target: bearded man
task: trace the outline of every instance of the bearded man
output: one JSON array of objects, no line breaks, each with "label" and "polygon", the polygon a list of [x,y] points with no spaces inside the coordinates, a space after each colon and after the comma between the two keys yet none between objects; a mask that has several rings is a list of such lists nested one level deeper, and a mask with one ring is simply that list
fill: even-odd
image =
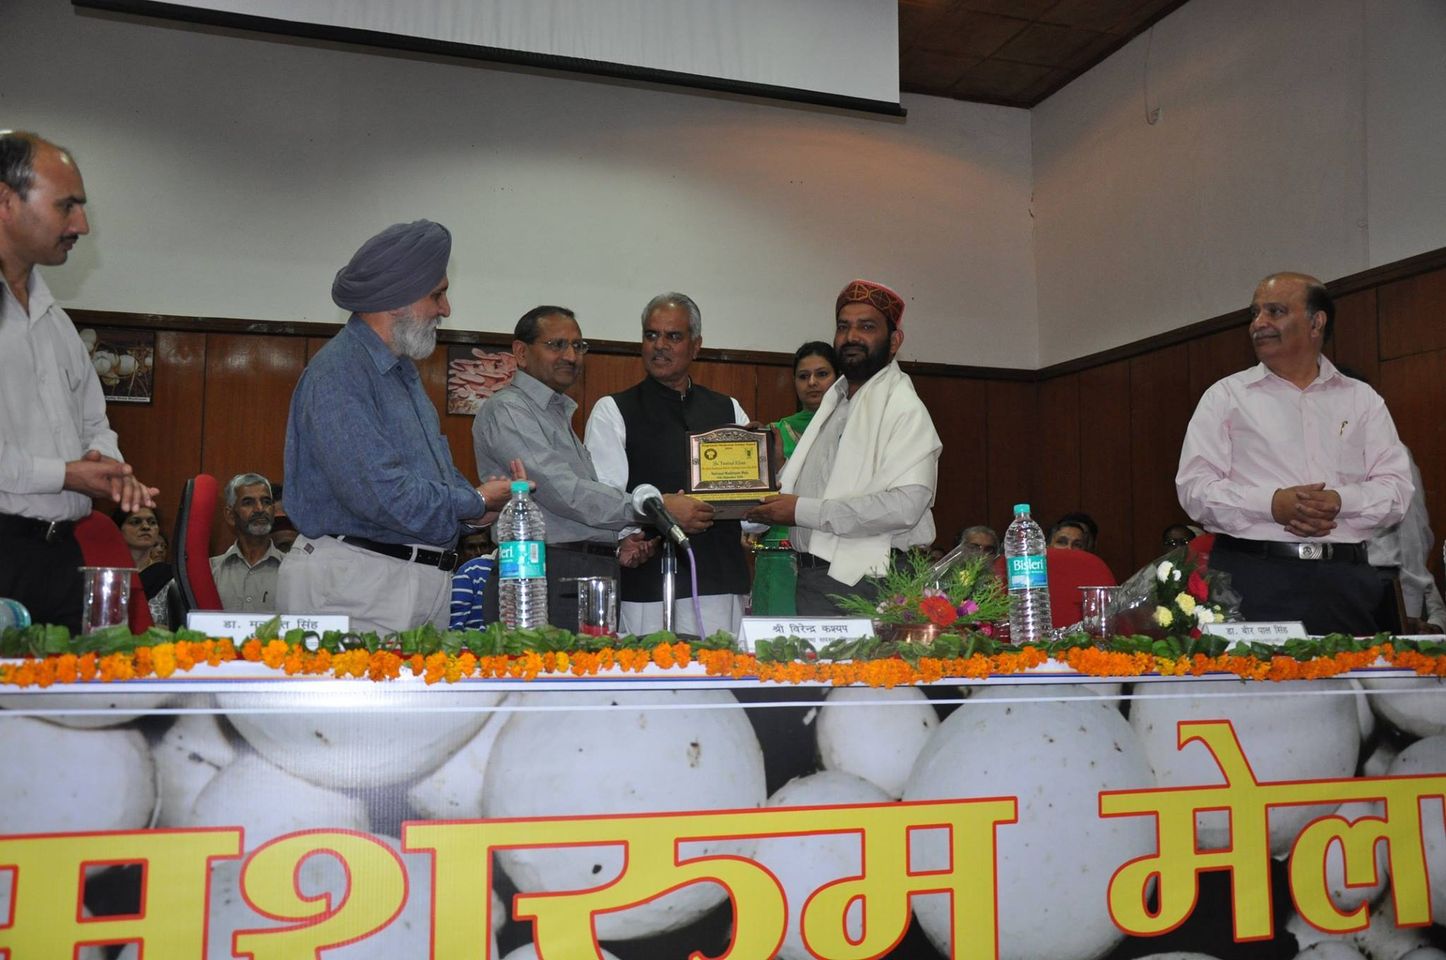
[{"label": "bearded man", "polygon": [[747,515],[749,520],[791,526],[789,539],[797,551],[796,609],[800,615],[825,616],[843,613],[831,595],[872,595],[866,576],[883,576],[898,551],[932,544],[936,534],[932,514],[941,444],[929,414],[895,357],[903,341],[903,298],[883,284],[855,279],[836,298],[834,347],[842,375],[829,390],[782,472],[780,495],[767,499]]},{"label": "bearded man", "polygon": [[252,613],[275,612],[278,571],[285,554],[274,546],[271,537],[274,521],[274,504],[272,486],[267,478],[257,473],[241,473],[232,478],[225,487],[223,518],[235,535],[235,541],[223,554],[210,558],[211,570],[224,610]]},{"label": "bearded man", "polygon": [[445,629],[449,617],[450,573],[456,564],[455,544],[461,531],[491,523],[510,495],[508,478],[492,478],[475,489],[455,466],[436,411],[426,393],[415,363],[434,352],[437,326],[450,312],[447,274],[452,235],[441,224],[422,220],[390,227],[365,242],[337,274],[332,287],[333,302],[352,313],[344,328],[315,355],[302,375],[291,401],[285,444],[286,505],[300,534],[281,565],[277,609],[284,613],[349,615],[353,630],[388,634],[430,623]]}]

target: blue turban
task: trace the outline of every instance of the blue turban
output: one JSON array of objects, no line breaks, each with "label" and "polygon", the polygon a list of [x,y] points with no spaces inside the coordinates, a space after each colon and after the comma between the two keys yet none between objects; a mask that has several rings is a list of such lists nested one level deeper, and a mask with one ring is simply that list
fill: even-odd
[{"label": "blue turban", "polygon": [[376,313],[404,307],[421,299],[433,290],[445,276],[451,248],[451,234],[444,226],[428,220],[418,220],[411,223],[390,226],[366,241],[336,275],[332,288],[332,297],[337,306],[358,313]]}]

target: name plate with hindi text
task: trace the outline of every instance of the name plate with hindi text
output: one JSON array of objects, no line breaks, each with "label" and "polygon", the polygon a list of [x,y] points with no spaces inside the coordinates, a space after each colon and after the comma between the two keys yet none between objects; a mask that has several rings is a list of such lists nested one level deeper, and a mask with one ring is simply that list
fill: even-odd
[{"label": "name plate with hindi text", "polygon": [[[274,618],[275,614],[214,611],[192,611],[187,614],[186,625],[188,629],[202,631],[209,637],[226,637],[238,641],[244,641],[254,636],[257,628]],[[347,632],[350,628],[349,616],[340,615],[284,615],[280,621],[280,631],[283,636],[290,629],[301,629],[322,634],[328,631]]]},{"label": "name plate with hindi text", "polygon": [[1306,638],[1310,636],[1301,621],[1284,621],[1280,622],[1222,622],[1207,624],[1201,626],[1202,632],[1215,636],[1220,636],[1232,642],[1252,642],[1278,645],[1294,638]]},{"label": "name plate with hindi text", "polygon": [[800,638],[819,646],[835,640],[846,639],[859,639],[875,635],[875,628],[868,618],[842,617],[791,617],[744,616],[741,621],[738,637],[739,646],[746,651],[752,652],[759,639],[772,639],[779,636]]},{"label": "name plate with hindi text", "polygon": [[738,425],[689,434],[689,469],[687,494],[713,505],[716,519],[739,519],[765,497],[777,493],[776,474],[767,431],[746,429]]}]

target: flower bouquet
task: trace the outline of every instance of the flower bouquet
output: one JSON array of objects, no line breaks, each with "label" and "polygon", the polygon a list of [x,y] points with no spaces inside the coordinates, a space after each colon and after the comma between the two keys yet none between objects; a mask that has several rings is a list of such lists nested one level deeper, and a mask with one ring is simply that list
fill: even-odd
[{"label": "flower bouquet", "polygon": [[1005,586],[994,576],[989,559],[967,555],[957,548],[936,563],[922,550],[911,551],[884,576],[867,578],[876,587],[876,601],[861,597],[833,597],[849,615],[871,618],[880,638],[914,643],[928,642],[945,633],[960,635],[972,630],[992,637],[995,623],[1008,617],[1009,599]]},{"label": "flower bouquet", "polygon": [[1210,569],[1203,558],[1185,548],[1177,548],[1143,567],[1118,588],[1110,610],[1111,633],[1122,635],[1142,635],[1160,638],[1171,636],[1199,637],[1203,626],[1213,623],[1239,620],[1240,595],[1233,590],[1228,574]]}]

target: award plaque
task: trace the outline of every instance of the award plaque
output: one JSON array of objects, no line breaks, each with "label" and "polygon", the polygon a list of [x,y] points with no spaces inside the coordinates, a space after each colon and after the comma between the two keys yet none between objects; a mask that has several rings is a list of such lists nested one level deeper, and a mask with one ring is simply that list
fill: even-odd
[{"label": "award plaque", "polygon": [[765,497],[777,493],[768,432],[729,426],[689,435],[689,455],[690,459],[688,495],[709,503],[714,507],[716,519],[739,519]]}]

